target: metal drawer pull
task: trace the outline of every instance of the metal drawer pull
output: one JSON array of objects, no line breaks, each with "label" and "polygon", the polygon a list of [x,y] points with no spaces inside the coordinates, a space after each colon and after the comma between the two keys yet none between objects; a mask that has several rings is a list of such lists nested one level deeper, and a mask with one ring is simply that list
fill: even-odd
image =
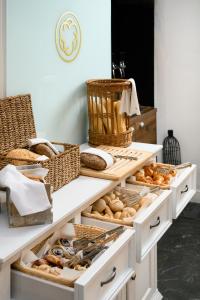
[{"label": "metal drawer pull", "polygon": [[180,192],[182,193],[180,194],[186,193],[189,189],[188,185],[186,185],[184,190]]},{"label": "metal drawer pull", "polygon": [[150,229],[151,229],[160,225],[160,217],[157,217],[157,223],[153,225],[150,225]]},{"label": "metal drawer pull", "polygon": [[136,278],[136,272],[131,278],[132,281],[133,279],[133,282]]},{"label": "metal drawer pull", "polygon": [[112,273],[110,277],[111,278],[106,279],[108,280],[103,281],[100,283],[101,287],[104,285],[105,285],[111,282],[111,280],[112,282],[116,275],[116,269],[117,271],[116,267],[113,267]]}]

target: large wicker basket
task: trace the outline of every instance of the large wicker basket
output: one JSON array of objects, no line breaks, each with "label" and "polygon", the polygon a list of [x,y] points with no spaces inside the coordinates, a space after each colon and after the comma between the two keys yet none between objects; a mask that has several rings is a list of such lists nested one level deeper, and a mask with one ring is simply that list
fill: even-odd
[{"label": "large wicker basket", "polygon": [[[18,148],[28,148],[28,139],[34,138],[36,137],[36,133],[32,109],[31,97],[28,93],[27,95],[20,95],[12,97],[7,97],[0,100],[0,169],[12,162],[14,158],[7,158],[6,155],[10,150]],[[53,190],[55,191],[78,176],[80,171],[80,150],[79,145],[73,145],[62,143],[53,143],[63,147],[64,151],[50,159],[39,163],[45,168],[49,169],[48,175],[46,176],[45,181],[53,186]],[[38,163],[34,160],[20,160],[26,164],[33,164]]]},{"label": "large wicker basket", "polygon": [[121,97],[123,91],[131,89],[131,84],[128,80],[122,79],[106,79],[104,80],[91,80],[87,81],[88,110],[89,122],[89,143],[95,145],[109,145],[122,147],[126,147],[130,145],[132,141],[133,128],[129,128],[129,119],[126,113],[120,113]]}]

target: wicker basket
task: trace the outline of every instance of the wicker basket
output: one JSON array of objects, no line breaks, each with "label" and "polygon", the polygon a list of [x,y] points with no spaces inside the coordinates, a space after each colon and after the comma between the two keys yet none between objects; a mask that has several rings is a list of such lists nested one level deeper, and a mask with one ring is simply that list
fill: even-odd
[{"label": "wicker basket", "polygon": [[[42,272],[39,270],[33,268],[27,267],[25,267],[20,264],[20,260],[19,260],[13,264],[13,268],[18,270],[24,273],[34,276],[51,281],[68,286],[73,287],[74,285],[74,281],[70,281],[65,279],[66,278],[58,277],[54,276],[54,275]],[[87,238],[92,239],[105,232],[107,230],[93,226],[77,224],[74,225],[77,240],[78,239],[85,238]],[[36,253],[40,250],[46,241],[45,239],[43,242],[42,242],[32,249],[33,252]]]},{"label": "wicker basket", "polygon": [[[36,132],[32,110],[31,97],[28,93],[27,95],[20,95],[13,97],[7,97],[0,100],[0,170],[9,163],[12,163],[13,158],[6,158],[6,155],[10,150],[18,148],[28,148],[28,139],[35,138],[36,136]],[[45,181],[53,186],[53,190],[55,191],[78,176],[80,171],[80,152],[79,145],[71,145],[63,143],[53,143],[63,147],[64,151],[50,159],[45,161],[39,162],[45,168],[49,169],[48,175],[46,176]],[[20,159],[25,164],[33,164],[37,163],[36,161],[24,159],[26,160]]]},{"label": "wicker basket", "polygon": [[95,145],[109,145],[122,147],[126,147],[130,145],[132,141],[133,128],[129,128],[129,119],[126,113],[120,113],[121,97],[123,91],[131,89],[131,84],[129,81],[122,79],[106,79],[104,80],[91,80],[87,81],[88,108],[89,124],[89,143]]}]

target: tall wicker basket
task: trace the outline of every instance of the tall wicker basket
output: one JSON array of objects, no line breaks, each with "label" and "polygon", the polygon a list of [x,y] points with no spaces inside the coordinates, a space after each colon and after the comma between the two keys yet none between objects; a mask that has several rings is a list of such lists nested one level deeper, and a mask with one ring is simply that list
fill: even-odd
[{"label": "tall wicker basket", "polygon": [[121,97],[123,91],[131,89],[131,84],[128,80],[122,79],[104,79],[102,80],[91,80],[87,81],[88,112],[89,120],[89,143],[95,145],[102,145],[102,144],[122,147],[126,147],[131,144],[132,138],[133,128],[129,128],[129,121],[128,116],[124,113],[120,113]]}]

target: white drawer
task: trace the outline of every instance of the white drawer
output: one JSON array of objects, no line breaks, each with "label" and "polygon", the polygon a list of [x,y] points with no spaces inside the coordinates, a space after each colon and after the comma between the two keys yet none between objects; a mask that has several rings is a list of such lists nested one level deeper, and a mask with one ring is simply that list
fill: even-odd
[{"label": "white drawer", "polygon": [[134,240],[134,231],[131,229],[127,229],[84,273],[75,283],[74,288],[71,288],[45,280],[32,276],[23,273],[18,271],[12,270],[11,286],[12,288],[12,298],[15,300],[53,300],[57,299],[62,300],[99,300],[114,299],[123,287],[135,272],[134,271],[134,260],[133,256]]},{"label": "white drawer", "polygon": [[136,256],[137,262],[141,262],[151,250],[157,243],[167,230],[172,223],[172,197],[171,199],[172,192],[168,190],[164,190],[161,194],[151,205],[141,212],[141,214],[134,220],[134,224],[136,232]]},{"label": "white drawer", "polygon": [[176,219],[180,214],[188,203],[196,193],[196,165],[192,165],[191,167],[184,169],[180,170],[177,175],[177,176],[173,182],[172,182],[171,186],[173,202],[173,218]]},{"label": "white drawer", "polygon": [[[172,192],[169,190],[164,190],[153,202],[150,206],[144,209],[134,220],[134,226],[136,233],[136,258],[137,262],[141,262],[163,235],[167,230],[172,223]],[[85,224],[98,226],[107,229],[111,229],[117,226],[116,224],[102,221],[86,217],[82,217],[82,223]]]}]

